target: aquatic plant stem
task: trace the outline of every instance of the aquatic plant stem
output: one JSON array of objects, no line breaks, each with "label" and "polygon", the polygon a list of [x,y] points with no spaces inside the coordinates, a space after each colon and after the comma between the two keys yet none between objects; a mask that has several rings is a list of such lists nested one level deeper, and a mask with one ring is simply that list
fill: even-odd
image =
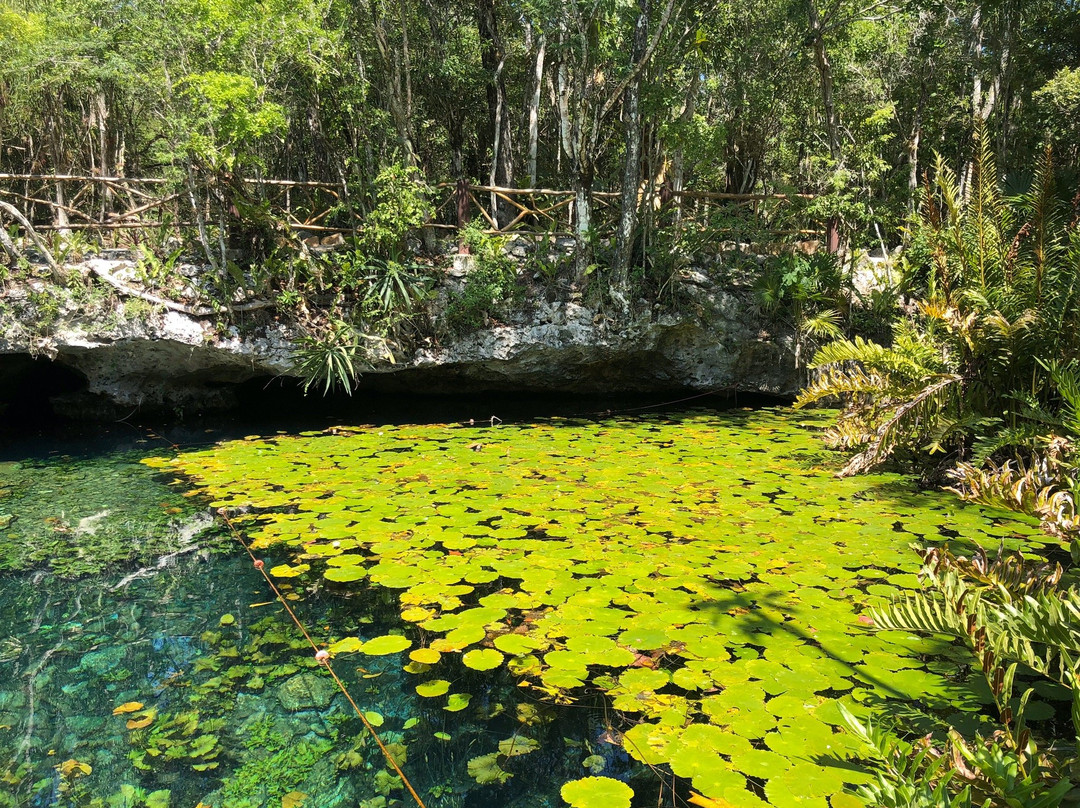
[{"label": "aquatic plant stem", "polygon": [[252,560],[254,566],[264,578],[274,594],[315,652],[317,660],[324,666],[352,707],[394,771],[399,777],[419,808],[426,808],[425,804],[364,714],[330,664],[329,654],[315,643],[306,628],[289,605],[285,598],[266,571],[264,562],[256,557],[229,518],[224,508],[219,508],[217,512],[231,532],[233,536],[241,545]]}]

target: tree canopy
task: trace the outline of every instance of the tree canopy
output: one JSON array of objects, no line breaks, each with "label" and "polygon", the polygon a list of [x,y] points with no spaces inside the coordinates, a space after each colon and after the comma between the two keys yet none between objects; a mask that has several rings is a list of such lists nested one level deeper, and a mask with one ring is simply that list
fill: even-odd
[{"label": "tree canopy", "polygon": [[744,193],[797,191],[827,195],[820,214],[866,227],[897,228],[936,152],[955,165],[968,159],[974,118],[985,119],[1005,173],[1029,170],[1047,139],[1056,142],[1060,169],[1075,169],[1080,10],[1074,0],[960,0],[947,4],[913,0],[502,0],[360,0],[348,4],[325,0],[165,0],[107,3],[100,0],[13,0],[0,14],[0,169],[6,172],[157,176],[189,165],[282,178],[369,183],[393,162],[416,167],[429,182],[469,179],[497,185],[553,187],[577,191],[577,231],[584,245],[589,229],[589,194],[597,190],[625,191],[616,270],[626,262],[640,184]]}]

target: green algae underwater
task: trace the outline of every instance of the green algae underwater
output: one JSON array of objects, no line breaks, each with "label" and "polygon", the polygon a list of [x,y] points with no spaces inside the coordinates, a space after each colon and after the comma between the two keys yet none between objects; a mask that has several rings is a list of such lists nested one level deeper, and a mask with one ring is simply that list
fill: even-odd
[{"label": "green algae underwater", "polygon": [[[448,731],[479,709],[486,682],[513,680],[525,699],[542,705],[591,706],[603,710],[597,744],[621,747],[653,779],[676,775],[702,805],[854,807],[849,788],[867,780],[855,741],[841,730],[840,702],[860,716],[883,706],[910,710],[913,727],[932,731],[935,720],[977,730],[990,697],[964,650],[932,638],[869,630],[866,612],[899,592],[918,587],[916,546],[943,544],[1038,548],[1044,543],[1032,524],[933,492],[921,492],[899,475],[880,474],[838,481],[832,474],[840,459],[822,449],[821,432],[832,414],[762,409],[584,420],[563,419],[487,427],[442,425],[345,427],[293,435],[256,436],[146,461],[229,515],[257,552],[285,556],[270,572],[295,599],[328,589],[356,599],[389,599],[403,622],[389,633],[357,631],[330,644],[332,654],[349,665],[394,662],[417,697],[446,714]],[[627,808],[643,781],[608,769],[610,757],[585,748],[580,775],[561,786],[562,800],[575,808]],[[509,746],[471,757],[467,774],[494,792],[510,779],[512,758],[533,753],[545,740],[524,721]],[[1028,713],[1034,720],[1053,718],[1062,695],[1048,689]],[[406,774],[424,765],[410,759]]]}]

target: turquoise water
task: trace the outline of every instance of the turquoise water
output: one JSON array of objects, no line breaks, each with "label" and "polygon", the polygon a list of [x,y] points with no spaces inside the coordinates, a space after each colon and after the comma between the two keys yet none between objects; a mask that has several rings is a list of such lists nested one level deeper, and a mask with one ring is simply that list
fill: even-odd
[{"label": "turquoise water", "polygon": [[[0,611],[7,619],[0,633],[0,746],[8,766],[0,771],[12,792],[0,798],[0,805],[142,805],[153,792],[169,792],[169,805],[276,806],[289,791],[307,794],[305,806],[381,805],[379,792],[410,802],[385,772],[384,760],[344,698],[317,666],[310,650],[246,559],[189,560],[117,588],[118,576],[104,575],[72,582],[38,574],[4,577]],[[335,666],[363,710],[378,713],[384,743],[403,743],[408,752],[403,768],[430,805],[526,805],[555,804],[553,787],[580,771],[581,752],[603,729],[595,711],[579,707],[547,725],[544,749],[504,764],[515,777],[495,791],[467,777],[467,760],[491,751],[518,731],[520,697],[512,682],[477,682],[480,709],[463,718],[428,706],[412,692],[397,660],[386,658]],[[392,612],[379,603],[308,597],[299,608],[320,642],[329,638],[325,625],[360,636],[380,634],[393,627]],[[128,730],[127,721],[148,715],[156,710],[152,728]],[[605,744],[613,768],[629,774],[617,748]],[[113,716],[116,706],[138,703],[139,709]]]},{"label": "turquoise water", "polygon": [[[1042,545],[1029,524],[914,488],[895,474],[837,482],[816,433],[827,416],[761,410],[487,426],[384,426],[284,433],[248,425],[258,436],[187,453],[156,436],[8,452],[0,458],[0,807],[394,808],[414,801],[234,537],[210,516],[209,500],[226,507],[250,539],[270,546],[265,565],[320,647],[335,647],[334,668],[426,804],[434,808],[536,808],[561,805],[560,788],[591,775],[633,793],[633,806],[682,805],[694,788],[747,808],[840,808],[854,804],[845,790],[867,778],[836,714],[835,700],[860,708],[922,706],[934,727],[942,719],[974,731],[985,724],[987,696],[966,652],[926,638],[866,632],[865,613],[902,588],[918,587],[912,543],[968,538],[1014,547]],[[237,436],[192,432],[192,443]],[[1054,719],[1055,704],[1039,704],[1042,720]],[[480,614],[482,626],[455,623]]]},{"label": "turquoise water", "polygon": [[[0,535],[7,564],[33,571],[0,573],[0,806],[203,806],[242,808],[300,803],[308,808],[409,805],[413,801],[388,771],[382,755],[239,546],[221,530],[207,529],[207,510],[137,461],[161,441],[134,450],[127,439],[122,449],[82,445],[77,452],[0,463]],[[581,759],[599,753],[607,773],[624,779],[642,771],[616,746],[596,742],[605,729],[602,712],[586,703],[557,712],[524,697],[510,677],[477,676],[454,684],[475,698],[468,713],[449,713],[419,697],[395,657],[340,661],[335,668],[429,806],[558,806],[558,785],[582,774]],[[403,627],[394,604],[384,591],[337,596],[311,584],[294,606],[320,645],[347,635],[370,638]],[[506,782],[481,784],[468,771],[469,760],[491,753],[524,730],[543,741],[541,750],[501,760]]]}]

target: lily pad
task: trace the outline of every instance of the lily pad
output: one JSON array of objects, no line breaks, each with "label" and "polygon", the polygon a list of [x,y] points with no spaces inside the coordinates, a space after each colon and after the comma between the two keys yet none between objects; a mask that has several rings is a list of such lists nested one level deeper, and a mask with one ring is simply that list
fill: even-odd
[{"label": "lily pad", "polygon": [[623,782],[608,777],[588,777],[569,782],[562,786],[560,793],[564,801],[574,808],[629,808],[634,791]]},{"label": "lily pad", "polygon": [[472,696],[469,694],[454,693],[449,696],[446,704],[443,709],[449,712],[458,712],[465,709],[470,703]]},{"label": "lily pad", "polygon": [[435,697],[443,695],[447,693],[450,686],[450,682],[440,679],[434,679],[417,685],[416,690],[417,694],[423,697]]},{"label": "lily pad", "polygon": [[462,662],[465,666],[475,670],[484,671],[491,670],[500,666],[504,659],[503,655],[499,652],[493,649],[477,649],[465,653],[462,658]]},{"label": "lily pad", "polygon": [[385,635],[383,636],[374,638],[364,642],[360,649],[362,653],[373,656],[378,656],[398,653],[407,649],[412,646],[412,641],[405,637],[400,635]]},{"label": "lily pad", "polygon": [[419,648],[411,651],[409,655],[412,661],[428,665],[432,665],[438,662],[441,658],[441,653],[435,649],[429,648]]}]

